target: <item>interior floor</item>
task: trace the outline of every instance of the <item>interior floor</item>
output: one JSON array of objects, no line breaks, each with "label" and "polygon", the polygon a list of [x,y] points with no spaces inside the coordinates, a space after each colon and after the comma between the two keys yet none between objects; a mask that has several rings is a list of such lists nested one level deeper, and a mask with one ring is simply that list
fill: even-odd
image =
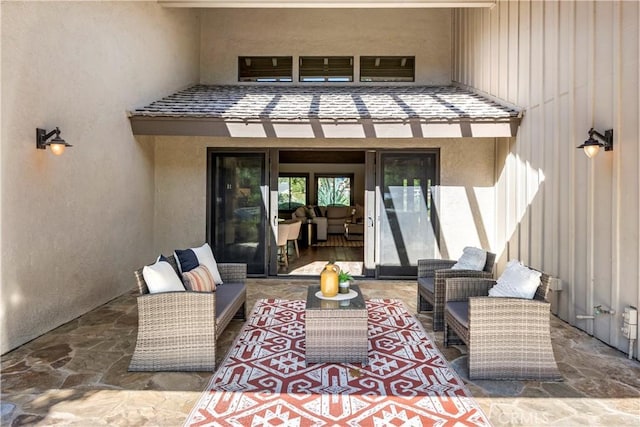
[{"label": "interior floor", "polygon": [[299,247],[300,257],[296,256],[295,250],[290,243],[288,250],[288,266],[279,261],[278,275],[285,275],[318,276],[329,261],[335,261],[343,271],[347,271],[353,276],[361,276],[363,273],[364,246],[319,246]]}]

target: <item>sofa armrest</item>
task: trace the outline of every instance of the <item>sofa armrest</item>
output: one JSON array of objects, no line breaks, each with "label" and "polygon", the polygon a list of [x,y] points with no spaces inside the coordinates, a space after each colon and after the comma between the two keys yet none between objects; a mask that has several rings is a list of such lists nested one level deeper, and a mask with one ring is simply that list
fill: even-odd
[{"label": "sofa armrest", "polygon": [[434,277],[434,270],[446,269],[450,269],[457,261],[453,260],[435,259],[418,259],[418,277]]},{"label": "sofa armrest", "polygon": [[496,282],[494,280],[487,278],[451,278],[446,279],[445,292],[445,303],[449,301],[464,301],[472,297],[483,296],[487,296],[490,288],[494,286]]},{"label": "sofa armrest", "polygon": [[135,350],[129,367],[129,371],[211,371],[215,369],[216,327],[215,311],[216,293],[184,292],[170,292],[141,295],[137,297],[138,313],[138,333]]},{"label": "sofa armrest", "polygon": [[217,266],[223,282],[245,282],[247,277],[247,268],[246,264],[242,263],[218,263]]}]

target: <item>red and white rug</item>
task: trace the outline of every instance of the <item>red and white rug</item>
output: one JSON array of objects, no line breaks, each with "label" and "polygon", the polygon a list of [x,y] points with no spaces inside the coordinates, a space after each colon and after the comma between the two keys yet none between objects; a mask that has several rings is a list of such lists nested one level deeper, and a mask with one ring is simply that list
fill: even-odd
[{"label": "red and white rug", "polygon": [[305,301],[259,300],[224,362],[213,376],[207,388],[185,422],[185,426],[356,426],[490,425],[487,418],[455,372],[448,365],[442,354],[431,342],[420,324],[399,300],[368,300],[369,364],[305,364],[304,312]]}]

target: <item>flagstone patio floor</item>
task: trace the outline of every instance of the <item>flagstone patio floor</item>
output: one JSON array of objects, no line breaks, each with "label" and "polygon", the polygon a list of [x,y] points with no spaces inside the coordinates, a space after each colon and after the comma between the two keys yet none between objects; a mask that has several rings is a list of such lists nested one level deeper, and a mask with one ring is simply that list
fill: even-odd
[{"label": "flagstone patio floor", "polygon": [[[1,413],[3,426],[39,425],[86,426],[181,426],[207,384],[211,372],[192,373],[168,372],[149,373],[128,372],[127,368],[135,345],[137,326],[136,294],[132,291],[2,356],[1,361]],[[469,381],[466,372],[465,346],[446,348],[442,346],[443,333],[432,331],[430,314],[421,314],[416,317],[461,377],[494,425],[557,425],[640,426],[640,363],[552,316],[552,339],[555,354],[564,382],[510,381]],[[314,280],[266,279],[248,279],[248,310],[261,298],[305,299],[307,286]],[[363,281],[357,281],[367,298],[401,298],[413,314],[416,309],[416,281]],[[242,325],[242,321],[232,321],[218,344],[218,363],[222,360]]]}]

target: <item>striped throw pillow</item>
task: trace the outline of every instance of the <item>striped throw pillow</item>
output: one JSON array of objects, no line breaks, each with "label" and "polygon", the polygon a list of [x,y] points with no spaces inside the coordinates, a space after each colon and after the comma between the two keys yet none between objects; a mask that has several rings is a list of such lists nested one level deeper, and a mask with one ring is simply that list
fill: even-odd
[{"label": "striped throw pillow", "polygon": [[187,272],[183,272],[183,281],[187,290],[198,292],[212,292],[216,290],[216,285],[209,269],[204,264]]}]

